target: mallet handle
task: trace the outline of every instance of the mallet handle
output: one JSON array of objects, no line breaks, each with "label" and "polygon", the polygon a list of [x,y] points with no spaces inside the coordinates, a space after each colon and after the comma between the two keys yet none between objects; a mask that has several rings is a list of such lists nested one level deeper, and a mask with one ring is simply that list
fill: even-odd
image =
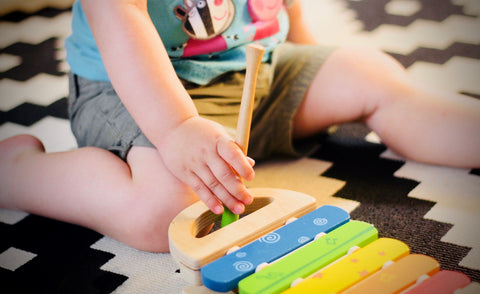
[{"label": "mallet handle", "polygon": [[250,132],[253,109],[255,97],[255,93],[258,71],[263,57],[264,49],[261,45],[255,44],[249,44],[246,49],[246,72],[244,85],[241,103],[237,125],[236,138],[236,142],[242,149],[245,155],[247,155]]},{"label": "mallet handle", "polygon": [[[241,148],[244,154],[247,155],[251,124],[255,95],[256,84],[258,72],[262,59],[264,51],[263,46],[256,44],[249,44],[246,49],[246,70],[245,79],[241,102],[237,126],[236,137],[235,141]],[[239,216],[235,214],[225,207],[222,215],[221,226],[223,227],[239,219]]]}]

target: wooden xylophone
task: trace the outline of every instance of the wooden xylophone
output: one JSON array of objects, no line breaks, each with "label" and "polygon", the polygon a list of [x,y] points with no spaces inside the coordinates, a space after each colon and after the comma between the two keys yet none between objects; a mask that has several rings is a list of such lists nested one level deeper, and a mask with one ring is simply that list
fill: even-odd
[{"label": "wooden xylophone", "polygon": [[418,254],[411,254],[408,246],[399,240],[388,238],[378,238],[378,231],[369,223],[352,220],[347,212],[335,206],[325,205],[315,208],[315,198],[301,193],[276,189],[251,189],[256,199],[245,216],[236,222],[211,233],[207,233],[216,218],[200,201],[178,215],[170,225],[169,236],[171,253],[180,266],[184,278],[193,285],[184,289],[184,293],[339,293],[406,293],[410,294],[449,293],[463,294],[480,293],[478,284],[471,282],[469,277],[460,272],[441,270],[438,262],[429,256]]}]

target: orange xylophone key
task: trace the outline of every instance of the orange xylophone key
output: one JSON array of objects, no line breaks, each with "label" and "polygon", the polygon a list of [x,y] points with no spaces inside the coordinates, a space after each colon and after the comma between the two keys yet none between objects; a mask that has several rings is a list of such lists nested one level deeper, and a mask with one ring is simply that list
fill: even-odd
[{"label": "orange xylophone key", "polygon": [[432,275],[438,272],[440,265],[435,259],[425,255],[415,254],[411,254],[395,262],[390,263],[390,264],[366,279],[356,284],[341,294],[373,294],[377,293],[379,294],[398,293],[415,284],[418,278],[424,275]]}]

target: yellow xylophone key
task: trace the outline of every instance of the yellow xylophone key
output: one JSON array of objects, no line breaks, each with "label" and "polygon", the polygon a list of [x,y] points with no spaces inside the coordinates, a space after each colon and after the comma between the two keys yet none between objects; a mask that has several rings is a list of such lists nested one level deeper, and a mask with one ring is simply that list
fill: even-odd
[{"label": "yellow xylophone key", "polygon": [[381,238],[374,241],[368,245],[339,260],[282,293],[298,294],[311,293],[337,293],[346,289],[380,269],[387,261],[394,261],[403,257],[409,254],[409,247],[404,243],[398,240],[387,238]]},{"label": "yellow xylophone key", "polygon": [[362,281],[354,285],[341,294],[373,294],[377,293],[381,294],[398,293],[415,284],[418,278],[425,274],[430,276],[438,272],[440,265],[434,258],[425,255],[415,254],[411,254],[389,265]]}]

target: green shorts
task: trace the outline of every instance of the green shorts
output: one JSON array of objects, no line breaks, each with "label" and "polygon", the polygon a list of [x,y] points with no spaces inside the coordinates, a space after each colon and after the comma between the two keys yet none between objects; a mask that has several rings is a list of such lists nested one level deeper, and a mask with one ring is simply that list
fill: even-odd
[{"label": "green shorts", "polygon": [[[301,156],[309,152],[315,146],[306,140],[300,143],[293,140],[293,118],[311,83],[318,70],[333,48],[317,46],[295,45],[286,43],[280,46],[274,51],[271,64],[261,64],[258,76],[248,155],[257,160],[266,159],[275,156]],[[131,146],[154,146],[145,136],[133,120],[119,99],[109,82],[92,81],[70,74],[69,110],[72,130],[80,147],[87,146],[94,146],[110,150],[125,160]],[[244,81],[244,72],[232,72],[221,76],[207,85],[199,86],[184,81],[185,86],[192,98],[201,116],[215,121],[223,125],[234,138]]]}]

